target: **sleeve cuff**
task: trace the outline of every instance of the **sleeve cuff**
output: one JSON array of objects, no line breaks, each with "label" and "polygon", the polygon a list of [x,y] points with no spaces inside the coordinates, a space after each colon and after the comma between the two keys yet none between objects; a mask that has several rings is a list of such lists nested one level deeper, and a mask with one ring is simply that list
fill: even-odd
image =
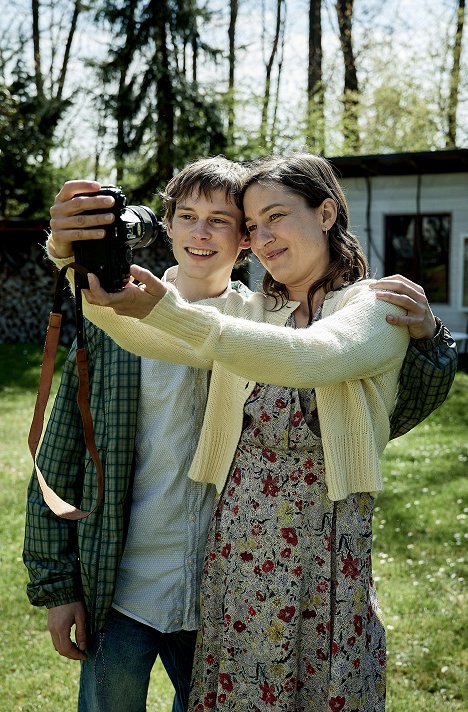
[{"label": "sleeve cuff", "polygon": [[428,339],[417,339],[411,338],[410,341],[411,345],[421,352],[426,353],[440,347],[444,340],[446,328],[441,320],[435,315],[436,326],[437,326],[436,332],[432,338]]}]

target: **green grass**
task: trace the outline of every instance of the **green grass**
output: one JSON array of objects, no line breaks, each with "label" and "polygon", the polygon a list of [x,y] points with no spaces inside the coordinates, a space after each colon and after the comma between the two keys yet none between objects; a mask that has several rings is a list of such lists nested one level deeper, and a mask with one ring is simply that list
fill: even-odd
[{"label": "green grass", "polygon": [[[381,606],[387,628],[389,660],[387,712],[432,712],[465,710],[466,640],[463,635],[467,620],[463,593],[466,571],[463,556],[466,539],[466,478],[468,466],[468,374],[459,373],[447,402],[423,424],[388,446],[384,460],[386,492],[378,498],[375,522],[374,567]],[[25,594],[27,576],[21,557],[24,522],[24,506],[31,465],[26,441],[32,414],[41,355],[39,347],[22,345],[0,345],[0,542],[0,605],[2,613],[0,628],[0,712],[69,712],[76,708],[79,668],[77,663],[62,658],[53,650],[46,627],[46,610],[30,607]],[[173,689],[159,664],[152,677],[148,707],[148,712],[170,712]],[[57,366],[63,362],[65,351],[60,350]]]}]

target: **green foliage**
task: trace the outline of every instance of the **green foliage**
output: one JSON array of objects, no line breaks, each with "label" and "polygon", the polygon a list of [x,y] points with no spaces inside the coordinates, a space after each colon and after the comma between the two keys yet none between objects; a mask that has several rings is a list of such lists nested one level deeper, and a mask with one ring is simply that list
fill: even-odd
[{"label": "green foliage", "polygon": [[[9,81],[0,82],[0,214],[8,217],[19,216],[27,218],[44,217],[47,213],[50,197],[56,193],[62,174],[51,161],[51,152],[56,145],[55,133],[57,126],[70,104],[68,100],[61,100],[38,95],[34,78],[25,66],[23,58],[19,55],[10,73]],[[0,76],[6,73],[0,55]]]},{"label": "green foliage", "polygon": [[50,196],[55,193],[58,180],[57,170],[50,161],[49,156],[52,143],[52,136],[46,128],[50,116],[49,112],[51,107],[35,98],[31,89],[31,79],[22,73],[8,86],[0,86],[0,214],[5,216],[44,217],[44,208],[50,203]]},{"label": "green foliage", "polygon": [[373,91],[367,99],[366,110],[362,112],[362,150],[363,154],[428,150],[436,147],[438,128],[434,118],[437,112],[430,110],[430,104],[435,100],[423,92],[422,88],[411,80],[400,77],[388,76]]}]

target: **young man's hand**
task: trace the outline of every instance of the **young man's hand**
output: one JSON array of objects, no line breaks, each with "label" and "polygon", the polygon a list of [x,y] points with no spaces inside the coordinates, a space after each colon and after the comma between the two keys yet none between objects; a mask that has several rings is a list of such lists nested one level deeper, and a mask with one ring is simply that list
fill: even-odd
[{"label": "young man's hand", "polygon": [[167,290],[163,283],[148,270],[132,264],[130,271],[131,276],[139,282],[139,287],[131,280],[121,292],[109,293],[101,288],[98,278],[92,274],[88,274],[89,290],[82,290],[87,300],[91,304],[113,308],[116,314],[141,319],[147,316],[165,294]]},{"label": "young man's hand", "polygon": [[423,288],[402,275],[393,275],[381,279],[370,284],[371,289],[377,290],[376,297],[383,300],[401,307],[407,310],[407,315],[387,315],[387,321],[392,324],[401,325],[407,325],[411,337],[415,339],[431,339],[437,331],[437,325]]},{"label": "young man's hand", "polygon": [[[76,180],[66,182],[57,195],[54,203],[50,209],[51,218],[50,223],[51,232],[47,242],[50,253],[57,258],[66,258],[73,255],[72,242],[78,240],[99,239],[105,237],[105,230],[97,225],[110,224],[115,220],[113,213],[107,212],[115,202],[112,196],[97,195],[93,196],[79,196],[80,193],[95,193],[101,189],[101,184],[95,181]],[[101,210],[102,212],[96,215],[83,215],[82,211]]]},{"label": "young man's hand", "polygon": [[[86,645],[86,614],[84,605],[80,600],[72,603],[56,606],[48,610],[48,629],[50,633],[55,650],[61,655],[70,659],[79,660],[85,660],[87,657],[85,653]],[[72,642],[70,636],[73,625],[75,625],[75,643]]]}]

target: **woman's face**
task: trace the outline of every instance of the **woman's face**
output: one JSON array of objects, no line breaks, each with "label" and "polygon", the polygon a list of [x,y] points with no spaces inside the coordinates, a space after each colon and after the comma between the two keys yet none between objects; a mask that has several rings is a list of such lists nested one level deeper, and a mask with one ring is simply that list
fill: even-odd
[{"label": "woman's face", "polygon": [[291,299],[299,299],[307,292],[310,285],[326,273],[329,263],[329,247],[326,232],[334,224],[336,217],[336,207],[333,200],[327,199],[316,209],[310,208],[303,197],[287,191],[281,184],[262,185],[254,184],[245,191],[244,202],[245,220],[250,235],[252,251],[274,279],[287,287]]}]

